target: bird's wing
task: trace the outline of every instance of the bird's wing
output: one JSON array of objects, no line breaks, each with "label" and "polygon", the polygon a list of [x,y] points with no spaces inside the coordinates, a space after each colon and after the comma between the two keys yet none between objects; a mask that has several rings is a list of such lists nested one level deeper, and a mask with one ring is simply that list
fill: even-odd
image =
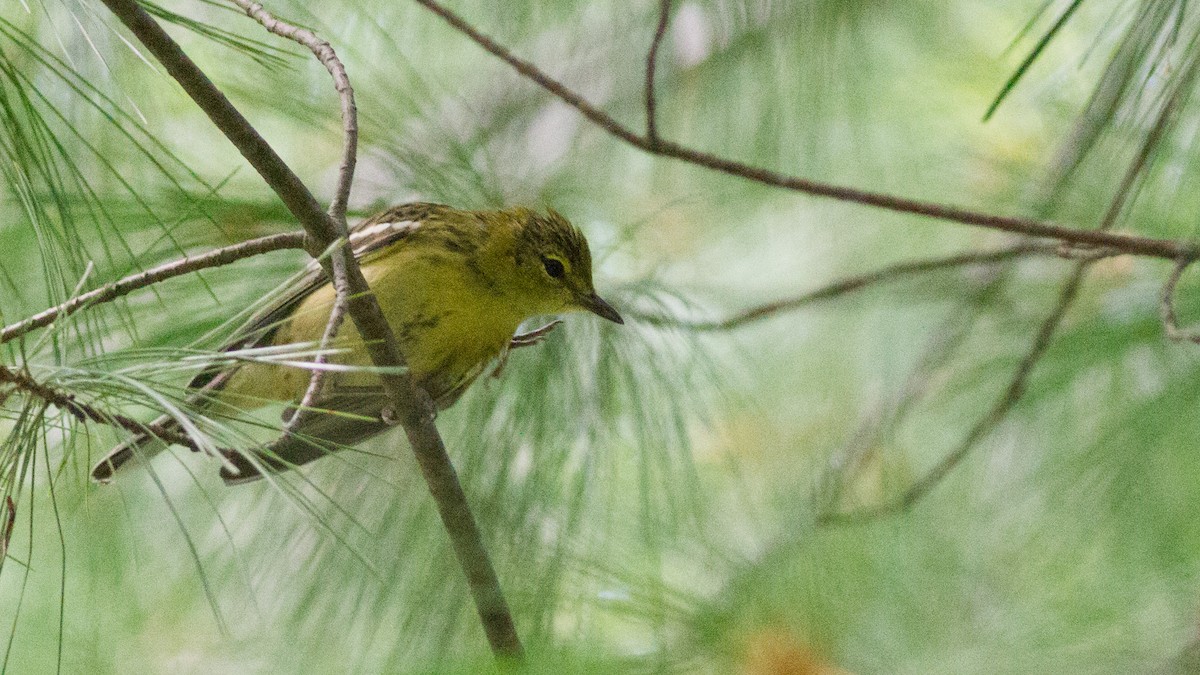
[{"label": "bird's wing", "polygon": [[[370,255],[408,237],[429,219],[445,215],[452,207],[429,203],[410,203],[390,208],[356,225],[348,235],[355,257],[361,261]],[[328,282],[325,274],[316,261],[312,261],[305,272],[289,290],[268,306],[256,313],[234,332],[234,336],[221,348],[223,352],[262,346],[268,343],[282,324],[305,298]],[[387,425],[368,422],[347,424],[344,418],[333,414],[317,415],[314,427],[298,430],[300,435],[324,438],[331,443],[348,445],[383,430]],[[93,469],[93,477],[97,480],[107,481],[119,467],[156,440],[150,434],[135,435],[109,452]],[[322,407],[379,418],[381,392],[359,392],[359,396],[326,401]],[[221,388],[224,383],[216,378],[228,369],[213,367],[197,374],[189,384],[189,388],[205,395]],[[279,455],[283,458],[294,456],[300,464],[311,460],[318,455],[309,456],[317,445],[305,442],[303,452],[296,437],[283,437]],[[251,465],[241,456],[231,452],[229,459],[237,465]],[[154,423],[170,424],[170,420],[161,418]]]},{"label": "bird's wing", "polygon": [[[226,352],[266,346],[284,322],[307,297],[329,281],[317,261],[310,261],[304,275],[293,283],[292,288],[282,295],[274,302],[256,313],[234,332],[234,336],[219,351]],[[349,238],[355,257],[360,261],[369,258],[371,254],[386,248],[410,236],[425,221],[451,208],[443,205],[427,203],[411,203],[390,208],[358,224],[350,231]],[[189,384],[190,389],[201,389],[220,372],[222,368],[211,368],[198,373]]]}]

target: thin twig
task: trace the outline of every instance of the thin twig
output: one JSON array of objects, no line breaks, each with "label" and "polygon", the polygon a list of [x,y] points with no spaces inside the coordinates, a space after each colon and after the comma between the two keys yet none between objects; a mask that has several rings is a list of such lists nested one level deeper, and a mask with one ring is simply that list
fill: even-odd
[{"label": "thin twig", "polygon": [[242,259],[278,250],[303,248],[306,236],[301,231],[267,236],[214,250],[203,254],[185,257],[127,277],[76,297],[55,307],[43,311],[32,317],[0,329],[0,343],[7,342],[38,328],[48,326],[59,318],[68,316],[82,309],[117,299],[135,290],[153,285],[170,278],[209,268],[223,266]]},{"label": "thin twig", "polygon": [[[899,502],[900,510],[909,508],[923,497],[951,470],[960,463],[976,444],[1004,419],[1024,394],[1030,374],[1047,349],[1070,307],[1078,295],[1093,260],[1082,260],[1061,289],[1059,302],[1044,321],[1038,334],[1013,376],[1003,398],[975,426],[955,451],[946,457],[931,471],[911,486]],[[1111,230],[1128,204],[1138,180],[1142,176],[1150,157],[1172,120],[1178,100],[1184,88],[1180,87],[1165,101],[1141,146],[1126,170],[1098,227],[1100,231]],[[1179,260],[1171,277],[1176,282],[1189,261]],[[1182,80],[1190,80],[1200,59],[1193,59]],[[1173,289],[1174,283],[1168,285]]]},{"label": "thin twig", "polygon": [[[353,90],[343,64],[330,44],[312,32],[279,20],[264,9],[261,4],[247,0],[234,0],[249,16],[257,21],[268,31],[307,47],[326,68],[332,78],[341,103],[341,115],[343,126],[343,150],[335,194],[328,211],[342,237],[348,237],[346,214],[356,164],[358,132],[357,111]],[[327,348],[338,332],[344,320],[349,299],[349,289],[342,250],[332,256],[331,262],[335,299],[322,336],[319,350],[308,384],[300,402],[284,430],[288,434],[298,427],[320,397],[326,370],[320,367],[328,361]]]},{"label": "thin twig", "polygon": [[657,66],[657,54],[666,31],[670,16],[671,0],[661,0],[660,5],[658,22],[655,31],[646,59],[645,80],[646,139],[652,144],[657,144],[658,139],[656,112],[655,78]]},{"label": "thin twig", "polygon": [[320,398],[327,370],[321,367],[327,363],[329,346],[335,338],[344,320],[347,306],[348,293],[345,282],[344,265],[340,264],[334,266],[335,303],[331,309],[320,343],[320,351],[314,359],[314,366],[307,388],[283,430],[286,435],[295,431],[312,411]]},{"label": "thin twig", "polygon": [[[491,649],[498,655],[518,656],[523,652],[514,623],[470,507],[436,426],[433,400],[415,385],[409,372],[399,370],[404,364],[398,343],[346,241],[343,246],[349,297],[347,309],[375,366],[390,369],[379,377],[393,409],[394,417],[403,427],[467,579]],[[171,75],[267,182],[305,229],[309,239],[308,250],[315,258],[340,237],[335,219],[322,210],[305,185],[237,109],[158,24],[133,0],[102,0]]]},{"label": "thin twig", "polygon": [[629,144],[651,154],[675,159],[755,182],[812,195],[926,217],[1034,237],[1055,239],[1083,246],[1114,248],[1124,253],[1175,260],[1182,258],[1200,259],[1200,247],[1186,242],[1068,227],[1034,219],[997,215],[959,207],[836,185],[789,175],[745,164],[689,148],[674,142],[639,135],[590,103],[579,94],[551,77],[532,63],[518,57],[435,0],[416,0],[485,50],[507,63],[520,74],[572,107],[603,130]]},{"label": "thin twig", "polygon": [[299,425],[303,411],[311,407],[320,397],[326,372],[323,366],[328,362],[329,354],[328,349],[343,324],[349,304],[349,286],[346,275],[345,250],[337,250],[333,256],[332,267],[335,298],[319,344],[319,352],[314,359],[314,366],[309,382],[298,409],[300,413],[294,415],[285,431],[289,432]]},{"label": "thin twig", "polygon": [[[878,414],[863,421],[851,439],[836,453],[830,457],[824,483],[823,512],[836,511],[848,486],[847,477],[853,478],[879,450],[879,438],[892,435],[918,403],[930,390],[947,363],[960,349],[972,332],[977,316],[973,314],[964,315],[961,311],[953,310],[938,328],[930,332],[931,338],[917,363],[907,377],[898,396],[885,407],[881,405]],[[979,305],[998,288],[998,281],[994,279],[972,293],[971,305]]]},{"label": "thin twig", "polygon": [[1177,286],[1183,274],[1193,261],[1181,260],[1174,267],[1164,286],[1161,298],[1160,312],[1166,336],[1172,341],[1186,341],[1200,344],[1200,334],[1180,329],[1178,325],[1176,311],[1174,305],[1174,298]]},{"label": "thin twig", "polygon": [[[338,174],[339,178],[329,210],[330,216],[344,226],[346,221],[346,213],[356,164],[358,132],[357,111],[353,90],[344,66],[329,43],[310,31],[281,21],[266,11],[261,4],[247,0],[233,0],[238,6],[270,32],[307,47],[326,68],[333,80],[340,100],[343,126],[343,152]],[[346,236],[344,229],[340,234]]]},{"label": "thin twig", "polygon": [[[896,264],[867,273],[843,279],[798,296],[757,306],[737,313],[724,319],[689,321],[671,317],[649,316],[638,317],[643,321],[656,325],[665,325],[700,331],[718,331],[731,330],[818,302],[832,299],[873,286],[893,282],[939,270],[965,266],[994,264],[1029,255],[1063,256],[1061,246],[1048,243],[1026,242],[995,251],[962,253],[944,257]],[[1105,253],[1110,256],[1119,254],[1111,249],[1099,249],[1089,252],[1090,257]]]}]

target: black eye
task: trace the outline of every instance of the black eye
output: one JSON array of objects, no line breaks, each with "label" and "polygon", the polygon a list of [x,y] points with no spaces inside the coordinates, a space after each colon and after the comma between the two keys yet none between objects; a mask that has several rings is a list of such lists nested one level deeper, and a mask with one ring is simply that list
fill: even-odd
[{"label": "black eye", "polygon": [[564,275],[565,271],[563,263],[559,260],[547,257],[542,257],[542,261],[547,274],[551,277],[556,279],[560,278]]}]

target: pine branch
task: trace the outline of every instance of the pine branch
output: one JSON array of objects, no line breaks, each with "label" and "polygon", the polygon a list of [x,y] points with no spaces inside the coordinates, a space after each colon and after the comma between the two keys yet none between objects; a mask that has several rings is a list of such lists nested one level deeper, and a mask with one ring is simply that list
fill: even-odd
[{"label": "pine branch", "polygon": [[[522,651],[510,613],[463,490],[434,423],[434,402],[413,383],[410,374],[393,370],[379,376],[394,409],[389,416],[403,426],[463,569],[494,653],[518,656]],[[105,4],[162,65],[265,180],[307,232],[308,250],[314,257],[340,238],[336,220],[320,208],[310,191],[245,118],[135,0],[104,0]],[[349,291],[348,314],[354,322],[375,366],[397,370],[404,365],[398,344],[346,242],[334,253],[343,257]]]},{"label": "pine branch", "polygon": [[911,485],[898,500],[873,508],[869,508],[847,513],[832,513],[821,516],[817,523],[824,525],[840,525],[867,522],[886,516],[907,511],[920,501],[960,464],[975,446],[1003,421],[1024,395],[1031,373],[1046,352],[1067,312],[1077,298],[1090,263],[1084,262],[1077,266],[1062,289],[1055,307],[1043,322],[1033,342],[1016,369],[1003,394],[981,419],[976,422],[954,450],[941,459],[936,466]]},{"label": "pine branch", "polygon": [[18,391],[46,402],[71,415],[81,422],[94,422],[118,428],[134,434],[150,434],[169,442],[185,447],[197,452],[206,452],[205,448],[186,435],[166,425],[148,425],[126,416],[108,412],[90,404],[79,402],[73,394],[67,393],[38,381],[28,374],[0,365],[0,384],[8,384]]},{"label": "pine branch", "polygon": [[[1012,376],[1003,395],[971,429],[963,440],[931,470],[911,485],[899,499],[879,506],[846,513],[828,513],[818,519],[821,524],[845,524],[865,522],[908,510],[939,484],[944,477],[964,460],[974,447],[1003,421],[1024,395],[1031,373],[1046,352],[1066,314],[1077,299],[1090,266],[1096,260],[1086,259],[1078,263],[1060,291],[1059,300],[1043,322],[1036,337]],[[1200,58],[1193,57],[1172,93],[1163,103],[1139,149],[1124,173],[1098,227],[1101,232],[1113,228],[1129,202],[1139,179],[1143,176],[1151,157],[1174,119],[1178,104],[1200,67]],[[1160,310],[1166,336],[1173,340],[1200,343],[1200,336],[1180,331],[1177,325],[1173,302],[1174,292],[1182,273],[1195,260],[1179,259],[1164,287]]]},{"label": "pine branch", "polygon": [[[1146,158],[1140,155],[1132,165],[1099,229],[1083,230],[1034,219],[999,215],[791,176],[706,153],[658,137],[655,123],[654,58],[666,28],[670,6],[667,0],[661,3],[658,26],[651,43],[645,75],[647,134],[639,135],[528,61],[521,59],[436,0],[415,0],[491,54],[513,67],[517,72],[572,107],[609,134],[649,154],[671,158],[755,182],[817,196],[1038,238],[1053,239],[1082,248],[1096,248],[1111,256],[1112,252],[1169,259],[1180,265],[1199,259],[1200,247],[1185,242],[1109,232],[1111,226],[1122,211],[1135,177],[1142,171]],[[1030,373],[1045,352],[1060,323],[1076,297],[1091,260],[1084,257],[1062,289],[1059,302],[1045,321],[1000,401],[973,428],[955,450],[906,492],[899,501],[856,514],[834,514],[823,517],[823,522],[863,520],[909,508],[967,455],[976,443],[1002,421],[1024,393]],[[873,274],[863,279],[850,279],[846,288],[836,285],[790,301],[762,306],[722,322],[696,325],[701,330],[727,329],[788,309],[840,294],[878,281]],[[884,279],[895,270],[884,270]],[[1154,145],[1151,138],[1143,150]]]}]

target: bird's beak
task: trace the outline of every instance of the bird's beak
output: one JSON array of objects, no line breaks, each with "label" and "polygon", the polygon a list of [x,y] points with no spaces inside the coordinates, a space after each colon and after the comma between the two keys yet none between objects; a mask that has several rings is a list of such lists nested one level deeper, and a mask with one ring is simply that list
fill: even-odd
[{"label": "bird's beak", "polygon": [[618,324],[625,323],[619,313],[608,303],[593,292],[585,296],[581,296],[578,302],[581,307],[603,318]]}]

